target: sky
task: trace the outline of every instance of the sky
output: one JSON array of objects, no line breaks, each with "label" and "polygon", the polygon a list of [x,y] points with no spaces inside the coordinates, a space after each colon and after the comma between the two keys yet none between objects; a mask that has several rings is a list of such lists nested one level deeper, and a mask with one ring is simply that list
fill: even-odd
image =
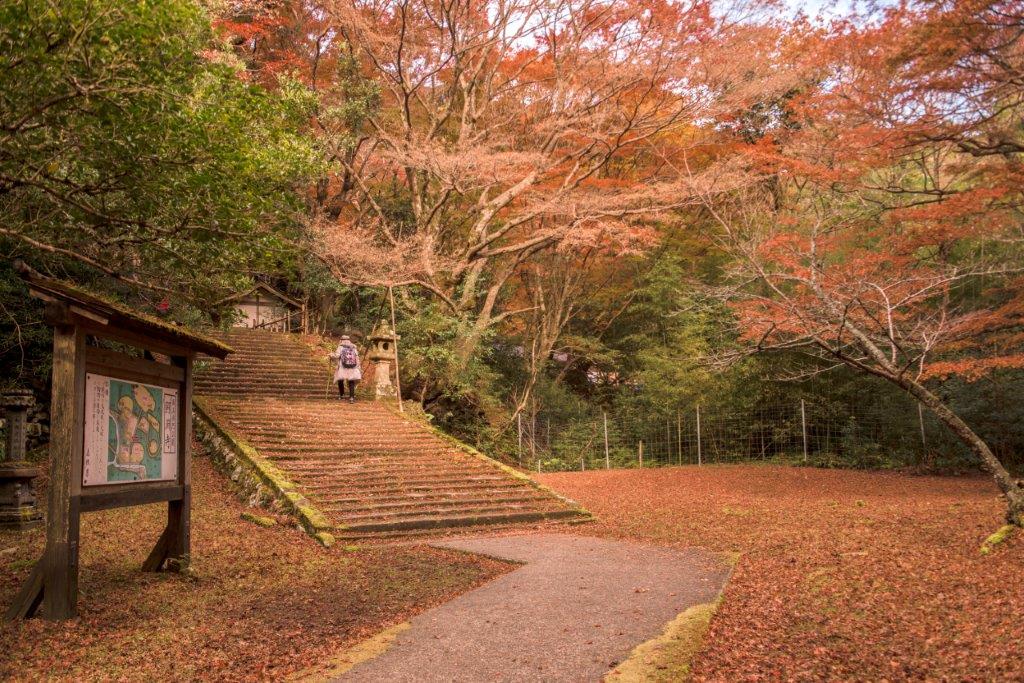
[{"label": "sky", "polygon": [[[810,17],[825,20],[830,18],[847,14],[855,7],[863,11],[867,3],[863,0],[783,0],[795,12],[801,9]],[[874,5],[879,6],[886,6],[895,4],[895,0],[875,0]]]}]

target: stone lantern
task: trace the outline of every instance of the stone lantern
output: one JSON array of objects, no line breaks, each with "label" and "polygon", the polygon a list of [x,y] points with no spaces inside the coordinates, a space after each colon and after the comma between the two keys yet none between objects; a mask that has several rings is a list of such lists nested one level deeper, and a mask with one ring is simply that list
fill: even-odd
[{"label": "stone lantern", "polygon": [[396,345],[399,338],[387,322],[382,320],[374,328],[369,338],[370,345],[368,358],[373,363],[375,392],[375,398],[395,397],[396,393],[395,387],[391,380],[392,366],[397,360]]},{"label": "stone lantern", "polygon": [[25,461],[26,450],[27,412],[34,402],[32,392],[24,390],[15,390],[0,394],[0,407],[5,411],[7,427],[6,444],[6,460],[0,461],[0,528],[27,530],[42,524],[42,516],[37,507],[33,481],[39,474],[38,468]]}]

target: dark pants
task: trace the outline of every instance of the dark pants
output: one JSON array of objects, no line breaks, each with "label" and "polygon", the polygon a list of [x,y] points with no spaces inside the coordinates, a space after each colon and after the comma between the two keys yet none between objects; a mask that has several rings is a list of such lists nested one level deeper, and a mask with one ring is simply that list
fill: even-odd
[{"label": "dark pants", "polygon": [[356,385],[358,384],[358,380],[337,380],[340,398],[345,398],[345,388],[347,383],[349,389],[349,395],[354,398],[355,396]]}]

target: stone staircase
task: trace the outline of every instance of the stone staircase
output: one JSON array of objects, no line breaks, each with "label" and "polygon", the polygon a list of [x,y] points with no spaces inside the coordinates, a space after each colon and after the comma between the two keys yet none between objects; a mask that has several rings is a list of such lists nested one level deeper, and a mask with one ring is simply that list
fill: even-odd
[{"label": "stone staircase", "polygon": [[211,362],[197,372],[195,394],[201,397],[203,412],[223,430],[237,436],[286,475],[301,495],[326,517],[334,535],[350,538],[418,533],[479,525],[504,525],[551,520],[583,520],[590,516],[575,504],[534,483],[529,478],[468,449],[461,448],[424,425],[404,417],[383,403],[365,400],[351,404],[338,400],[324,352],[316,348],[315,341],[291,334],[236,328],[219,336],[236,350],[225,362]]}]

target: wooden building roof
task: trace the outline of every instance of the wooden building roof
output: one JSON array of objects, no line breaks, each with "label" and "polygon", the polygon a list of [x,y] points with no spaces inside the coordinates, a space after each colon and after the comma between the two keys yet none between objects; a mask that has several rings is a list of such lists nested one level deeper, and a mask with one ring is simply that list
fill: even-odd
[{"label": "wooden building roof", "polygon": [[278,299],[287,304],[296,308],[301,308],[301,303],[293,299],[285,294],[265,283],[260,282],[250,289],[231,295],[217,302],[218,305],[241,299],[261,291],[266,293],[271,296]]}]

